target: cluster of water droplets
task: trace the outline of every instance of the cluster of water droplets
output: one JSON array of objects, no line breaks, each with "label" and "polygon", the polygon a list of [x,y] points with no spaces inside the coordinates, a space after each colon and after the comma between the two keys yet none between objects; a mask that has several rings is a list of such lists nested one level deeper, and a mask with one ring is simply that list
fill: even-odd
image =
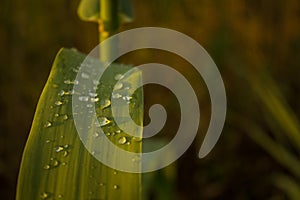
[{"label": "cluster of water droplets", "polygon": [[[110,98],[119,100],[120,101],[124,101],[129,105],[132,101],[132,97],[127,93],[131,88],[130,83],[119,81],[124,78],[124,74],[115,74],[114,79],[118,82],[114,86],[102,84],[99,80],[93,79],[93,74],[91,73],[84,72],[79,75],[82,80],[91,80],[93,90],[88,90],[87,92],[83,93],[76,91],[75,86],[80,86],[81,80],[66,79],[62,82],[64,87],[60,88],[59,84],[53,84],[53,88],[57,89],[57,99],[51,107],[55,112],[52,119],[47,120],[44,124],[44,128],[51,128],[57,124],[59,125],[72,118],[72,114],[66,113],[62,113],[61,111],[64,106],[71,106],[71,99],[73,95],[77,95],[80,102],[84,103],[85,107],[92,114],[94,110],[99,111],[99,116],[97,112],[97,119],[94,125],[95,130],[91,136],[96,139],[102,136],[101,131],[97,131],[97,128],[101,128],[107,137],[113,137],[117,144],[121,146],[125,145],[129,146],[133,142],[141,142],[143,138],[140,138],[129,136],[117,127],[110,113],[111,102]],[[45,144],[52,143],[50,144],[57,143],[54,147],[52,156],[49,160],[43,167],[44,170],[51,170],[62,166],[67,165],[66,158],[69,155],[72,148],[70,144],[63,144],[60,140],[47,139]],[[99,87],[109,87],[115,91],[110,96],[99,96],[98,93]],[[44,191],[40,196],[43,199],[53,198],[58,199],[63,198],[63,194],[55,195]],[[134,156],[131,161],[137,163],[141,161],[140,157]],[[113,184],[112,189],[116,190],[120,189],[119,184]],[[101,187],[105,187],[107,183],[99,182],[96,184]],[[73,72],[77,73],[79,71],[77,68],[73,68]],[[64,139],[64,134],[59,137]],[[82,113],[73,113],[73,115],[80,114]],[[116,170],[113,174],[117,175]],[[98,152],[92,152],[93,155]],[[92,127],[88,126],[91,130]]]}]

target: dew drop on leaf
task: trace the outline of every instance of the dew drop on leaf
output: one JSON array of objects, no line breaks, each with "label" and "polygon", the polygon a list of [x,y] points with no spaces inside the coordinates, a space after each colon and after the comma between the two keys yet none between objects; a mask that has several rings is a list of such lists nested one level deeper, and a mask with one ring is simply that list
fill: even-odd
[{"label": "dew drop on leaf", "polygon": [[59,106],[63,104],[63,102],[61,101],[57,101],[56,100],[55,105]]},{"label": "dew drop on leaf", "polygon": [[96,93],[94,93],[90,92],[89,94],[90,96],[95,98],[96,97],[99,95]]},{"label": "dew drop on leaf", "polygon": [[87,96],[81,96],[77,99],[79,99],[79,101],[87,102],[89,99],[89,97]]},{"label": "dew drop on leaf", "polygon": [[42,168],[46,169],[50,169],[52,167],[50,165],[46,165]]},{"label": "dew drop on leaf", "polygon": [[126,137],[123,136],[119,138],[118,143],[121,144],[125,144],[127,142]]},{"label": "dew drop on leaf", "polygon": [[116,134],[121,133],[121,130],[116,130],[115,132]]},{"label": "dew drop on leaf", "polygon": [[123,96],[121,94],[117,93],[113,93],[112,96],[112,98],[117,99],[121,98]]},{"label": "dew drop on leaf", "polygon": [[96,97],[93,97],[89,100],[92,102],[98,102],[100,99]]},{"label": "dew drop on leaf", "polygon": [[57,167],[59,165],[59,161],[55,160],[53,160],[53,166]]},{"label": "dew drop on leaf", "polygon": [[68,115],[66,114],[62,117],[63,119],[64,120],[68,120]]},{"label": "dew drop on leaf", "polygon": [[105,186],[105,184],[101,182],[101,183],[98,184],[101,186]]},{"label": "dew drop on leaf", "polygon": [[57,94],[60,96],[64,96],[65,92],[66,91],[62,90]]},{"label": "dew drop on leaf", "polygon": [[122,99],[126,101],[129,101],[133,98],[131,96],[127,95],[125,96],[123,96]]},{"label": "dew drop on leaf", "polygon": [[131,88],[128,86],[123,89],[125,90],[129,90]]},{"label": "dew drop on leaf", "polygon": [[63,155],[64,157],[68,156],[69,152],[68,154],[68,151],[64,151]]},{"label": "dew drop on leaf", "polygon": [[47,122],[46,123],[44,127],[51,127],[52,125],[53,124],[49,121]]},{"label": "dew drop on leaf", "polygon": [[112,122],[105,117],[100,117],[99,120],[99,124],[100,126],[104,126],[111,123]]},{"label": "dew drop on leaf", "polygon": [[47,199],[50,195],[46,192],[42,192],[40,196],[41,199]]},{"label": "dew drop on leaf", "polygon": [[123,83],[117,83],[114,88],[114,90],[118,90],[122,89],[123,85]]},{"label": "dew drop on leaf", "polygon": [[111,101],[107,99],[106,100],[102,100],[101,103],[101,109],[103,109],[109,107],[111,105]]},{"label": "dew drop on leaf", "polygon": [[91,77],[86,73],[81,73],[81,77],[85,79],[89,79]]},{"label": "dew drop on leaf", "polygon": [[56,146],[55,149],[56,152],[60,152],[64,150],[64,147],[60,146]]},{"label": "dew drop on leaf", "polygon": [[52,142],[52,141],[48,139],[47,141],[46,139],[46,143],[48,143]]},{"label": "dew drop on leaf", "polygon": [[113,188],[113,189],[117,190],[115,189],[119,189],[119,186],[118,185],[114,185]]},{"label": "dew drop on leaf", "polygon": [[99,137],[99,133],[96,132],[92,135],[96,138]]}]

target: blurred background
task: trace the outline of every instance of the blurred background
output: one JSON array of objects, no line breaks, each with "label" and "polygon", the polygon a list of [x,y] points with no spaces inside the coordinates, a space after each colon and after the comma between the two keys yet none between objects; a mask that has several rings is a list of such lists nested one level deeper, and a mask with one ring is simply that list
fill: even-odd
[{"label": "blurred background", "polygon": [[[212,152],[206,158],[199,160],[197,155],[210,119],[210,101],[205,83],[192,67],[185,60],[167,52],[152,50],[140,50],[121,57],[119,62],[136,65],[151,62],[163,63],[173,67],[182,73],[192,84],[200,102],[201,116],[200,128],[195,142],[177,162],[162,170],[148,174],[143,178],[145,199],[181,199],[185,200],[208,199],[273,199],[300,199],[300,65],[300,1],[296,0],[250,0],[133,0],[135,19],[133,23],[122,26],[122,30],[146,26],[156,26],[170,28],[186,34],[198,41],[208,52],[216,63],[224,80],[228,101],[228,109],[226,123],[220,139]],[[23,149],[27,139],[38,100],[48,76],[56,54],[61,47],[74,47],[82,52],[87,53],[98,44],[97,24],[80,21],[76,12],[79,0],[2,0],[0,8],[0,65],[1,69],[0,78],[1,97],[0,102],[0,186],[0,199],[14,199],[18,172]],[[145,86],[145,122],[149,122],[148,109],[154,103],[162,103],[168,112],[168,119],[164,128],[153,141],[169,141],[176,133],[180,119],[179,105],[174,95],[164,87],[156,86]]]}]

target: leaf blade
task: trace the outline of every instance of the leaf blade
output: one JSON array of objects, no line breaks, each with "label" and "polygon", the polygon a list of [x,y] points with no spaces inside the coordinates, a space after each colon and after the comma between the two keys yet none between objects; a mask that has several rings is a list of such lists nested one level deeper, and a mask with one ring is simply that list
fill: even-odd
[{"label": "leaf blade", "polygon": [[[17,199],[57,199],[61,198],[68,199],[119,199],[121,195],[123,199],[141,199],[141,175],[121,172],[119,172],[104,165],[94,158],[83,145],[77,133],[72,116],[71,100],[72,84],[76,74],[76,69],[85,58],[85,56],[73,50],[62,49],[58,54],[56,58],[48,80],[40,98],[28,140],[24,152],[19,177],[17,189]],[[133,109],[134,115],[137,121],[142,121],[142,91],[137,96],[139,97],[138,102],[137,109]],[[141,152],[141,142],[137,142],[125,147],[126,150]],[[118,65],[111,73],[118,73],[126,68],[120,69]],[[140,73],[134,77],[132,82],[139,81]],[[111,141],[117,145],[117,137],[112,137]]]}]

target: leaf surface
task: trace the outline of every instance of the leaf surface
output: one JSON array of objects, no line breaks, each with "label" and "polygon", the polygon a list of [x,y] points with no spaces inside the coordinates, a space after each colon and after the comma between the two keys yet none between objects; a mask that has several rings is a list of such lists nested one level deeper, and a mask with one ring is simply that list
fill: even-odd
[{"label": "leaf surface", "polygon": [[[85,147],[79,137],[74,122],[72,112],[72,97],[74,82],[79,67],[86,56],[74,50],[62,49],[58,54],[53,65],[50,75],[40,98],[36,111],[28,140],[24,152],[18,180],[17,197],[18,200],[30,199],[51,199],[84,200],[117,199],[133,200],[141,198],[141,174],[127,173],[112,169],[99,162]],[[136,140],[131,136],[121,131],[114,123],[111,113],[111,109],[109,105],[103,108],[103,100],[108,99],[112,89],[116,81],[113,77],[117,75],[123,74],[131,68],[124,65],[113,64],[105,73],[105,79],[100,81],[97,91],[97,98],[94,102],[96,111],[101,110],[101,115],[104,115],[111,120],[111,123],[104,127],[102,137],[108,137],[113,144],[125,150],[135,152],[141,152],[142,144],[141,140]],[[137,124],[142,124],[143,108],[142,90],[141,89],[134,93],[133,97],[130,101],[130,115]],[[141,75],[140,71],[136,71],[128,75],[127,83],[133,85],[141,81]],[[119,142],[121,137],[126,137],[126,142]],[[101,137],[98,133],[94,131],[94,138]],[[104,145],[101,151],[107,151]]]}]

